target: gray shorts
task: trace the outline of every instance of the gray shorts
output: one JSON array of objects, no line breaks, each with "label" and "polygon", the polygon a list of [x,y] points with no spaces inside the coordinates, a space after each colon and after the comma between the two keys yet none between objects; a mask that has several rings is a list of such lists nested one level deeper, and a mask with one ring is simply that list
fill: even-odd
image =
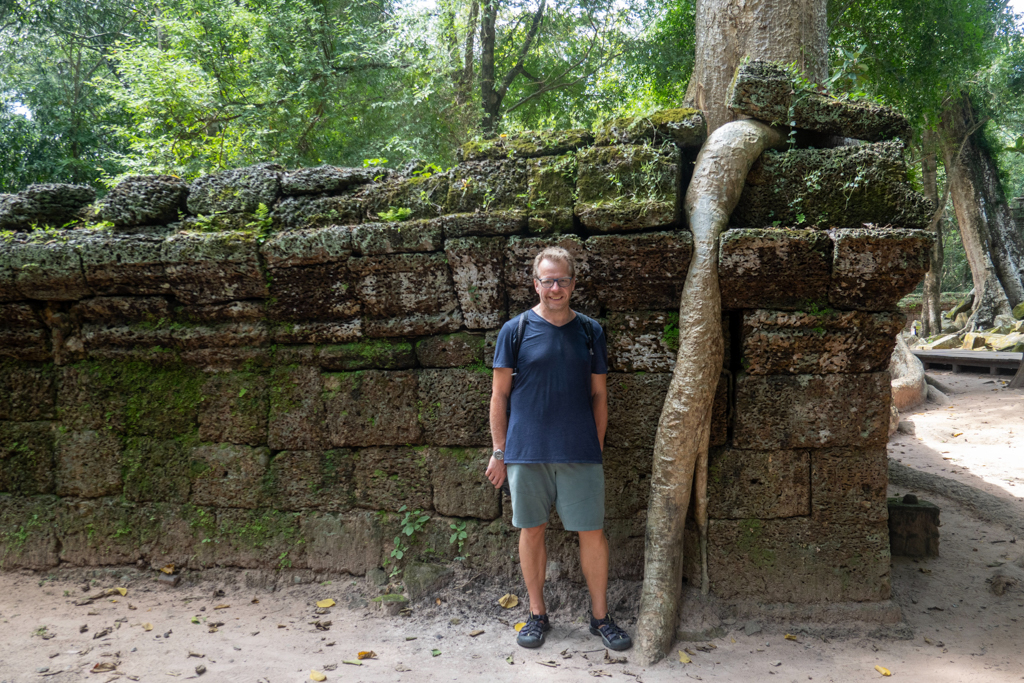
[{"label": "gray shorts", "polygon": [[513,526],[520,528],[532,528],[548,522],[552,504],[554,504],[565,529],[571,531],[589,531],[603,529],[605,496],[603,464],[578,463],[560,464],[508,464],[507,471],[512,498],[513,514]]}]

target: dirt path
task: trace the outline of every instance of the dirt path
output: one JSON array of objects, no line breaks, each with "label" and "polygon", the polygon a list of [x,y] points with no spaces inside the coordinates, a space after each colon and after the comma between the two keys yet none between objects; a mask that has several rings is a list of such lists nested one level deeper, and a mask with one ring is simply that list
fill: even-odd
[{"label": "dirt path", "polygon": [[[583,589],[565,585],[555,586],[554,628],[543,649],[528,652],[515,646],[512,625],[526,614],[523,606],[507,611],[494,604],[504,590],[523,591],[482,577],[460,576],[441,594],[441,605],[429,599],[415,605],[411,616],[384,617],[367,601],[379,591],[362,579],[290,585],[282,576],[273,592],[252,572],[212,570],[174,588],[156,584],[153,572],[133,568],[63,569],[49,573],[0,573],[0,683],[197,679],[196,666],[206,666],[203,680],[255,683],[308,682],[312,668],[324,673],[329,681],[589,681],[609,673],[611,681],[880,681],[875,665],[890,669],[894,680],[942,683],[1024,681],[1024,579],[1000,597],[990,592],[987,580],[997,573],[1014,574],[1010,562],[1024,555],[1024,393],[1006,390],[986,376],[938,375],[957,390],[952,407],[927,406],[903,417],[914,422],[916,435],[895,434],[888,447],[897,472],[890,494],[914,492],[942,507],[941,558],[924,561],[893,559],[893,599],[902,609],[905,622],[897,627],[758,625],[762,630],[747,636],[745,623],[733,624],[729,633],[708,643],[678,643],[674,651],[689,648],[691,663],[682,665],[677,656],[645,670],[629,663],[606,663],[605,652],[580,618]],[[623,623],[635,616],[636,584],[617,584],[611,598]],[[116,585],[128,590],[78,607],[74,601]],[[365,649],[379,655],[359,666],[342,663]],[[338,601],[326,614],[316,614],[315,602],[328,597]],[[116,672],[89,673],[96,663],[117,662]],[[330,630],[322,631],[310,622],[331,620]]]}]

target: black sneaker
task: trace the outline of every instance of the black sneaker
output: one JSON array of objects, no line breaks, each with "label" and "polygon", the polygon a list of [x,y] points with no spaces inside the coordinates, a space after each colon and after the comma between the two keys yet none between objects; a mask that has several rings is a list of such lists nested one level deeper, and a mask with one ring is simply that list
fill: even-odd
[{"label": "black sneaker", "polygon": [[518,645],[527,648],[536,648],[541,646],[545,639],[545,634],[550,628],[549,620],[547,615],[537,615],[531,614],[528,620],[518,633],[517,640]]},{"label": "black sneaker", "polygon": [[598,620],[591,615],[590,624],[590,632],[594,635],[599,635],[605,647],[618,651],[626,650],[632,647],[632,638],[621,628],[615,624],[609,613],[605,618]]}]

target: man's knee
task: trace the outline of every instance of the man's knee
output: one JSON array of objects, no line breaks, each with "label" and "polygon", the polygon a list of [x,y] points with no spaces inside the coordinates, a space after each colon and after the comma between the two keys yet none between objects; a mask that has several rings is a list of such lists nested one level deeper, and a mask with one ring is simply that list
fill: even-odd
[{"label": "man's knee", "polygon": [[578,532],[581,545],[593,543],[600,543],[606,540],[605,534],[603,529],[596,529],[598,530],[582,531]]},{"label": "man's knee", "polygon": [[524,528],[520,529],[521,537],[528,540],[532,540],[543,539],[545,534],[546,528],[548,524],[546,523],[533,527]]}]

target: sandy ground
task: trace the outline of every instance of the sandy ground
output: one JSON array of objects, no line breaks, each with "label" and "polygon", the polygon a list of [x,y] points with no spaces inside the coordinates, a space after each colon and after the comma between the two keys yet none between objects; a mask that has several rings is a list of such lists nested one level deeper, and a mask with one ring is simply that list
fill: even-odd
[{"label": "sandy ground", "polygon": [[[899,626],[731,623],[726,634],[707,642],[677,643],[670,658],[644,669],[629,661],[612,664],[581,618],[583,588],[562,585],[555,588],[560,606],[552,611],[553,628],[544,647],[533,652],[516,647],[512,625],[526,616],[524,606],[505,611],[494,603],[506,589],[524,595],[521,586],[500,584],[487,577],[459,575],[448,590],[414,604],[411,616],[385,616],[366,601],[381,590],[361,578],[296,584],[281,576],[272,590],[241,571],[206,571],[173,588],[158,584],[152,571],[129,568],[78,569],[0,574],[0,682],[53,681],[168,681],[180,679],[274,683],[309,681],[311,670],[321,671],[328,681],[587,681],[597,678],[625,681],[863,681],[883,679],[875,665],[890,669],[893,679],[934,683],[1024,681],[1024,579],[1000,597],[989,591],[992,575],[1011,572],[1024,547],[1024,391],[1010,391],[988,376],[932,373],[956,389],[951,407],[929,404],[903,417],[914,423],[915,434],[896,433],[888,446],[893,461],[988,493],[982,502],[967,505],[924,489],[913,491],[942,507],[941,558],[920,561],[893,558],[893,598],[905,618]],[[617,584],[610,599],[622,624],[635,618],[636,585]],[[128,590],[81,606],[75,601],[116,585]],[[985,500],[1004,506],[997,523],[985,511]],[[315,602],[329,597],[339,604],[318,615]],[[117,664],[113,672],[88,673],[101,663]],[[369,650],[378,655],[355,666],[358,652]],[[690,664],[680,663],[677,651],[689,649]],[[891,496],[912,490],[892,486]]]}]

